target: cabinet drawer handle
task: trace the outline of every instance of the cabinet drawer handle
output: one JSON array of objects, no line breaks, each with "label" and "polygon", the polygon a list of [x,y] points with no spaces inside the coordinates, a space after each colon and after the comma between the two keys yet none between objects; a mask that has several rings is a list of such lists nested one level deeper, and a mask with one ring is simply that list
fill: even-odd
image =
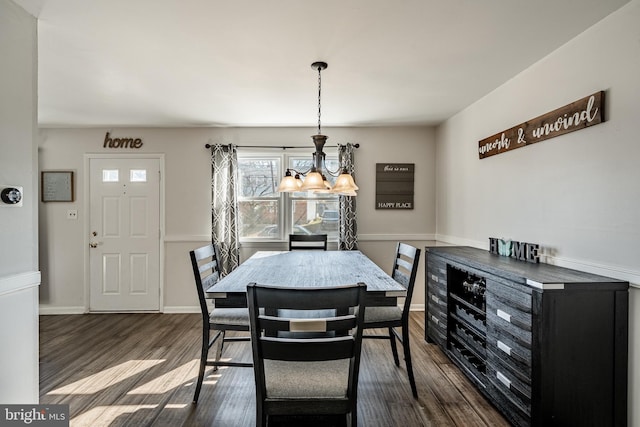
[{"label": "cabinet drawer handle", "polygon": [[512,387],[511,386],[511,381],[499,371],[496,371],[496,375],[497,379],[501,382],[508,388]]},{"label": "cabinet drawer handle", "polygon": [[498,348],[508,355],[511,356],[511,348],[499,340],[498,339],[497,344]]},{"label": "cabinet drawer handle", "polygon": [[439,319],[433,315],[431,315],[431,320],[437,325],[439,325]]},{"label": "cabinet drawer handle", "polygon": [[431,277],[434,282],[438,283],[439,281],[437,276],[433,274],[432,273]]},{"label": "cabinet drawer handle", "polygon": [[511,323],[511,316],[510,314],[499,309],[497,309],[496,312],[497,316],[501,318],[510,323]]},{"label": "cabinet drawer handle", "polygon": [[441,303],[440,302],[439,298],[435,295],[431,295],[431,299],[437,304]]}]

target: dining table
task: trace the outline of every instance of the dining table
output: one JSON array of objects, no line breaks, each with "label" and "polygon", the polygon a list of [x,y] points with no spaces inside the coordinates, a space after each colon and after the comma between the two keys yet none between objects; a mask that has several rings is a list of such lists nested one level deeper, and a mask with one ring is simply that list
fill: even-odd
[{"label": "dining table", "polygon": [[366,306],[392,306],[397,304],[397,298],[406,296],[406,289],[359,250],[341,251],[304,250],[294,251],[258,251],[215,284],[205,290],[206,298],[215,299],[215,307],[247,307],[246,290],[249,283],[297,288],[326,287],[363,283],[367,285]]}]

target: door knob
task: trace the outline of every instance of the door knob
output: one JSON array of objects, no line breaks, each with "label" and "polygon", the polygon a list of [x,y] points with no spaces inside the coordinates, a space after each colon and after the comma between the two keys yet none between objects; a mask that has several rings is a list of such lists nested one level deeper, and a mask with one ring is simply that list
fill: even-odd
[{"label": "door knob", "polygon": [[99,243],[91,242],[90,245],[91,248],[97,248],[98,244]]}]

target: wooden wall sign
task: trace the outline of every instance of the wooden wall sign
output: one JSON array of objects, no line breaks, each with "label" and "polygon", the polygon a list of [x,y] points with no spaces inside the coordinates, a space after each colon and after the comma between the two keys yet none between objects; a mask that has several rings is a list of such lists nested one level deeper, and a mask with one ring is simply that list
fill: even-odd
[{"label": "wooden wall sign", "polygon": [[480,159],[536,143],[548,139],[598,124],[604,121],[604,91],[600,91],[572,103],[513,127],[502,132],[479,141],[479,146],[478,150]]},{"label": "wooden wall sign", "polygon": [[398,164],[376,163],[376,209],[413,209],[414,203],[414,174],[415,164],[404,163]]},{"label": "wooden wall sign", "polygon": [[143,143],[141,138],[111,138],[109,132],[106,132],[103,148],[124,149],[128,148],[133,149],[138,149],[142,147]]}]

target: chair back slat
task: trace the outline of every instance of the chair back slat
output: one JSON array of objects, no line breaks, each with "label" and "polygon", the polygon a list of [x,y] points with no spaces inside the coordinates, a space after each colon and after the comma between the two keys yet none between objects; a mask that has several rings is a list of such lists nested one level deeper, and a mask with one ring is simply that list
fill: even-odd
[{"label": "chair back slat", "polygon": [[407,321],[414,287],[416,278],[421,250],[404,243],[398,242],[397,246],[392,273],[392,277],[400,284],[407,289],[403,310],[403,320]]},{"label": "chair back slat", "polygon": [[289,309],[304,310],[312,310],[335,309],[341,307],[345,307],[356,302],[360,291],[357,287],[350,286],[332,287],[336,292],[327,292],[326,288],[307,288],[299,287],[295,288],[263,287],[260,288],[260,306],[265,308],[277,310]]},{"label": "chair back slat", "polygon": [[352,336],[344,336],[346,337],[325,338],[302,340],[285,338],[261,337],[262,355],[263,359],[271,360],[292,361],[322,361],[346,359],[353,357],[354,351],[355,341]]},{"label": "chair back slat", "polygon": [[289,234],[289,250],[327,250],[327,235],[325,234],[308,235],[300,234]]},{"label": "chair back slat", "polygon": [[355,315],[338,316],[331,318],[322,317],[316,318],[293,318],[287,317],[265,316],[261,315],[258,319],[258,328],[265,330],[289,332],[293,334],[298,333],[302,333],[315,332],[324,333],[332,331],[347,331],[357,326],[357,319]]},{"label": "chair back slat", "polygon": [[220,278],[220,256],[218,248],[215,244],[210,244],[190,251],[190,257],[202,316],[208,323],[209,315],[209,309],[205,295],[205,290],[216,283]]},{"label": "chair back slat", "polygon": [[411,262],[408,261],[402,258],[396,258],[396,271],[402,271],[407,272],[410,274],[412,270],[413,266],[413,258],[411,258]]},{"label": "chair back slat", "polygon": [[401,285],[406,289],[408,289],[410,282],[410,276],[399,270],[395,270],[393,275],[392,276],[395,281]]}]

